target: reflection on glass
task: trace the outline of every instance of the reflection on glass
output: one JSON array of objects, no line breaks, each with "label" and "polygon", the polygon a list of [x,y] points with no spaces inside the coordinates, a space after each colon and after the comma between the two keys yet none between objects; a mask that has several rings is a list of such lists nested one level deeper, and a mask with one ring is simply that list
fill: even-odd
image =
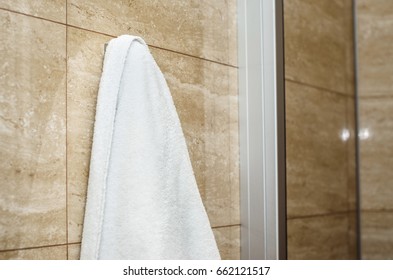
[{"label": "reflection on glass", "polygon": [[358,135],[359,135],[359,139],[362,140],[366,140],[371,137],[370,130],[367,128],[362,128],[361,130],[360,128]]},{"label": "reflection on glass", "polygon": [[344,143],[345,142],[349,140],[348,139],[350,138],[350,131],[346,128],[345,128],[341,131],[340,136],[340,137]]}]

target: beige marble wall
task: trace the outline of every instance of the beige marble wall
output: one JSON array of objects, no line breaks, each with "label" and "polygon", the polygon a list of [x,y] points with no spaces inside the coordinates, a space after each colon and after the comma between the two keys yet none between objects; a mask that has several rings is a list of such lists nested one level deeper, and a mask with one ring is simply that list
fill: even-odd
[{"label": "beige marble wall", "polygon": [[62,260],[67,259],[67,245],[61,246],[52,246],[37,248],[26,248],[17,250],[1,251],[0,254],[0,260],[8,260],[10,259],[17,260]]},{"label": "beige marble wall", "polygon": [[[0,197],[0,250],[4,250],[66,243],[66,103],[66,53],[65,49],[66,37],[66,26],[6,11],[0,10],[1,31],[0,52],[2,65],[0,79],[1,96],[0,111],[1,116],[0,145],[0,176],[1,180]],[[53,35],[58,40],[52,40]]]},{"label": "beige marble wall", "polygon": [[0,145],[1,161],[0,215],[2,223],[0,229],[0,258],[74,259],[78,259],[82,231],[97,92],[101,73],[105,42],[121,34],[136,34],[145,38],[170,87],[186,138],[199,189],[210,220],[223,259],[238,259],[240,255],[239,181],[237,72],[236,59],[236,0],[229,0],[192,2],[188,1],[117,1],[116,5],[100,0],[81,1],[77,0],[37,1],[28,2],[0,0],[0,16],[2,32],[0,50],[2,65],[0,80],[2,92],[0,106]]},{"label": "beige marble wall", "polygon": [[392,173],[393,165],[393,67],[393,51],[392,47],[393,41],[392,28],[393,30],[393,2],[388,0],[358,0],[356,8],[357,14],[357,23],[359,79],[359,120],[361,137],[360,144],[360,167],[361,207],[362,259],[393,259],[393,177]]},{"label": "beige marble wall", "polygon": [[285,77],[286,81],[286,119],[287,175],[288,259],[350,259],[356,257],[356,220],[354,212],[356,207],[355,151],[354,127],[355,129],[354,94],[352,0],[324,0],[320,1],[306,0],[284,0]]}]

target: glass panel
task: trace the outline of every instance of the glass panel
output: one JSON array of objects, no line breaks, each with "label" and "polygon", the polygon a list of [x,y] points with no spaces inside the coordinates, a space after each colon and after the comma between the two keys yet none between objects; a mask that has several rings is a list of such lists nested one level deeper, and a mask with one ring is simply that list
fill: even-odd
[{"label": "glass panel", "polygon": [[358,91],[360,154],[361,224],[361,242],[362,248],[361,255],[362,259],[393,259],[393,129],[393,53],[392,49],[393,41],[393,1],[387,0],[357,0],[356,8],[357,22],[358,68]]},{"label": "glass panel", "polygon": [[318,1],[304,0],[284,0],[285,77],[286,83],[286,144],[287,166],[287,215],[288,259],[353,259],[357,257],[356,223],[356,175],[355,152],[355,101],[354,78],[353,25],[352,0],[335,1],[327,0]]}]

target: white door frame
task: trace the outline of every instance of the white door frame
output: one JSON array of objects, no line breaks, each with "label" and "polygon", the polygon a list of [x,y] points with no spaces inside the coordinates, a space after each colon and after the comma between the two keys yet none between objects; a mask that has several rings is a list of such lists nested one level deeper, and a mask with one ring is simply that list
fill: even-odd
[{"label": "white door frame", "polygon": [[286,259],[286,213],[285,146],[285,111],[284,78],[283,41],[283,5],[282,0],[238,0],[238,52],[239,74],[239,110],[240,132],[240,174],[241,196],[241,259]]}]

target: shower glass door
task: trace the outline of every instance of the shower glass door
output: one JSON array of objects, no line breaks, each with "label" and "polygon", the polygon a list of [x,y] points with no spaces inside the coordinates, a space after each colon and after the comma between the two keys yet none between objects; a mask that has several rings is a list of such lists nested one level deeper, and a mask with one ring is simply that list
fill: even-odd
[{"label": "shower glass door", "polygon": [[356,30],[358,57],[358,106],[360,170],[360,199],[361,259],[393,259],[393,129],[393,6],[393,2],[389,0],[356,0]]}]

